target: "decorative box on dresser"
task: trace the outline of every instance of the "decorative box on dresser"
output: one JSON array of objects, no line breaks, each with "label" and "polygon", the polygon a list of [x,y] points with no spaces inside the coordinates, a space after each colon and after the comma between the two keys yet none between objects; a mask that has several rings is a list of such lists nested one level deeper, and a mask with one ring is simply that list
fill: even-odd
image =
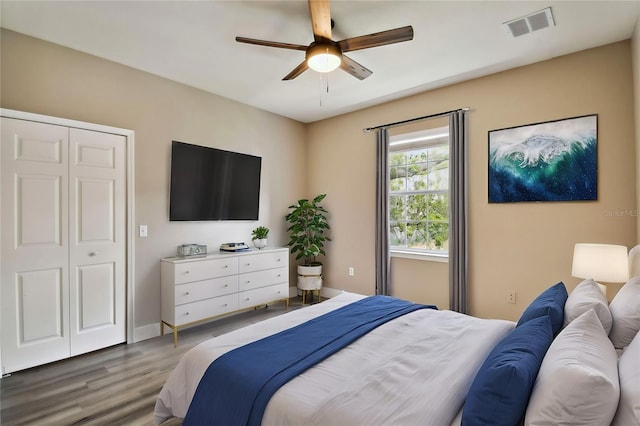
[{"label": "decorative box on dresser", "polygon": [[172,329],[174,337],[174,346],[177,346],[177,335],[179,328],[213,319],[218,316],[278,301],[284,301],[288,309],[289,281],[289,248],[265,248],[261,250],[233,253],[217,253],[195,258],[170,257],[161,260],[161,334],[164,334],[165,325]]}]

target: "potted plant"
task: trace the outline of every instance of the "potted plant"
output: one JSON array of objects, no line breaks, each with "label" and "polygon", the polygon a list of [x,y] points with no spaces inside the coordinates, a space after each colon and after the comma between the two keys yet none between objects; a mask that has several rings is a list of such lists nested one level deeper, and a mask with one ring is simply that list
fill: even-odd
[{"label": "potted plant", "polygon": [[256,248],[261,249],[267,246],[267,238],[269,231],[268,227],[259,226],[252,231],[252,240]]},{"label": "potted plant", "polygon": [[320,194],[311,200],[305,199],[298,200],[297,204],[289,206],[290,211],[284,219],[289,223],[290,240],[287,245],[291,248],[291,253],[296,255],[296,260],[302,259],[303,263],[297,267],[298,275],[298,288],[303,291],[310,290],[319,290],[322,285],[322,264],[317,260],[317,256],[326,254],[323,248],[326,241],[332,240],[323,234],[330,229],[326,216],[327,211],[319,204],[325,199],[327,194]]}]

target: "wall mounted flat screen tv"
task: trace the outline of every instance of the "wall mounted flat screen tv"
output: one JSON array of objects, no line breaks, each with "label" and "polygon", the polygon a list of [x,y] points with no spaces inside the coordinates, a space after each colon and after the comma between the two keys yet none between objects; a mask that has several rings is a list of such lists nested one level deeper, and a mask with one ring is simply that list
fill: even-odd
[{"label": "wall mounted flat screen tv", "polygon": [[179,142],[173,140],[171,158],[170,209],[170,221],[244,220],[258,220],[260,187],[261,157]]}]

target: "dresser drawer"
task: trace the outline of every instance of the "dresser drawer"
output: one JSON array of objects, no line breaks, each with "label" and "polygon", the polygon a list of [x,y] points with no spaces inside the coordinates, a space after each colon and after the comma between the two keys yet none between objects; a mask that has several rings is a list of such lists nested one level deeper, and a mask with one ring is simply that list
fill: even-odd
[{"label": "dresser drawer", "polygon": [[242,273],[252,272],[260,270],[284,267],[288,267],[288,251],[279,251],[277,252],[271,252],[247,255],[239,257],[239,272]]},{"label": "dresser drawer", "polygon": [[238,276],[233,275],[231,276],[218,278],[194,282],[176,285],[175,290],[175,304],[180,305],[214,297],[220,296],[232,293],[237,293],[238,289]]},{"label": "dresser drawer", "polygon": [[238,309],[238,293],[194,302],[175,307],[175,321],[177,326],[230,312]]},{"label": "dresser drawer", "polygon": [[204,260],[179,263],[175,263],[174,274],[174,280],[175,284],[197,281],[237,274],[238,272],[238,257],[231,257],[229,258]]},{"label": "dresser drawer", "polygon": [[254,289],[238,293],[239,309],[242,309],[268,303],[274,301],[288,298],[289,289],[288,288],[288,282],[271,286]]},{"label": "dresser drawer", "polygon": [[253,272],[241,274],[239,276],[239,291],[243,291],[272,285],[284,282],[288,282],[288,276],[289,272],[287,267],[281,267],[283,268],[278,268]]}]

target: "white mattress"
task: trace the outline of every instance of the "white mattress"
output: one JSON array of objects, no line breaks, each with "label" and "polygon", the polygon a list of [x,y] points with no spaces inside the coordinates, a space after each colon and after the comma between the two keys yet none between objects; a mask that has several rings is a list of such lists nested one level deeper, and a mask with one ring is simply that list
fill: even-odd
[{"label": "white mattress", "polygon": [[[292,380],[275,393],[267,407],[263,419],[263,425],[390,424],[451,424],[461,408],[467,391],[477,371],[487,354],[500,339],[513,329],[515,324],[509,321],[480,319],[450,311],[418,310],[381,326],[339,352]],[[160,423],[170,417],[184,417],[202,374],[213,360],[227,351],[290,327],[364,297],[350,293],[344,293],[322,303],[287,313],[206,341],[185,354],[159,394],[155,409],[156,421]]]}]

